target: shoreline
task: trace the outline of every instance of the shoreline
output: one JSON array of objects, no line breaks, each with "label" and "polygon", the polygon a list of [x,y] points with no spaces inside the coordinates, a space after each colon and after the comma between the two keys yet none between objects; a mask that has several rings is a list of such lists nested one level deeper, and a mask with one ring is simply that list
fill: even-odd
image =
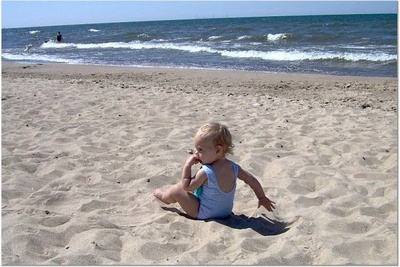
[{"label": "shoreline", "polygon": [[[134,66],[125,66],[103,65],[78,64],[56,63],[29,63],[15,62],[7,60],[2,60],[2,65],[8,69],[14,69],[18,66],[25,65],[25,67],[40,66],[55,66],[57,69],[65,67],[67,71],[71,68],[76,69],[92,69],[87,72],[93,72],[93,70],[99,71],[102,73],[113,71],[111,72],[116,72],[120,71],[125,72],[126,70],[135,71],[143,70],[164,71],[179,71],[200,72],[245,73],[275,75],[281,79],[286,76],[289,76],[290,78],[309,79],[315,76],[330,80],[332,78],[336,78],[340,80],[353,80],[357,81],[367,79],[367,81],[374,80],[398,80],[398,77],[370,76],[335,75],[329,74],[307,73],[299,73],[273,72],[259,71],[241,70],[219,69],[195,68],[186,68],[184,67],[180,68],[158,67]],[[52,70],[49,72],[58,72]]]},{"label": "shoreline", "polygon": [[[393,265],[398,263],[397,231],[398,221],[398,176],[397,78],[346,77],[340,76],[259,73],[255,72],[177,69],[156,69],[56,64],[12,64],[2,61],[2,261],[4,265],[284,265]],[[197,128],[208,121],[218,121],[227,125],[231,131],[235,145],[234,154],[230,158],[257,177],[269,198],[277,203],[273,214],[257,206],[257,199],[247,185],[238,180],[233,215],[224,220],[206,221],[188,219],[179,213],[179,205],[161,205],[151,194],[157,188],[164,188],[179,181],[183,164],[193,146],[192,139]]]}]

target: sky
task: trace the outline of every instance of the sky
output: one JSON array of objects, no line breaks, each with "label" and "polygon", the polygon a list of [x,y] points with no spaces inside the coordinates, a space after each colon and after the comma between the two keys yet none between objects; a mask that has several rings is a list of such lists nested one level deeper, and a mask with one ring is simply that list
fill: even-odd
[{"label": "sky", "polygon": [[1,24],[2,28],[10,28],[63,25],[98,23],[143,21],[207,18],[246,17],[271,16],[302,15],[354,14],[389,13],[397,13],[398,7],[397,1],[92,1],[12,1],[2,1],[1,6],[2,19]]}]

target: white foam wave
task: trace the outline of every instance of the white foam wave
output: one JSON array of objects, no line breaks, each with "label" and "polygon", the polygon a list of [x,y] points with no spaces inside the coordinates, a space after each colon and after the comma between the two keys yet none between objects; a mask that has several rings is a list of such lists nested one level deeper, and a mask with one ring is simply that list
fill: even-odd
[{"label": "white foam wave", "polygon": [[388,61],[397,60],[397,55],[393,55],[384,53],[365,53],[356,52],[350,53],[311,51],[311,52],[292,50],[293,51],[283,50],[267,51],[245,50],[233,51],[216,49],[205,46],[182,43],[166,43],[144,42],[120,42],[114,42],[94,44],[93,43],[87,44],[61,43],[50,42],[42,44],[41,48],[47,49],[48,48],[65,48],[88,49],[131,49],[135,50],[146,49],[177,50],[195,53],[215,53],[225,57],[240,58],[257,58],[272,61],[291,61],[314,60],[331,60],[360,61]]},{"label": "white foam wave", "polygon": [[220,39],[224,36],[212,36],[208,37],[208,40],[212,40],[210,41]]},{"label": "white foam wave", "polygon": [[66,59],[54,56],[47,55],[27,54],[17,54],[3,53],[1,58],[14,61],[23,61],[50,62],[60,63],[77,64],[81,64],[81,61],[79,60]]},{"label": "white foam wave", "polygon": [[137,50],[142,49],[164,49],[181,50],[191,52],[207,52],[214,53],[218,51],[211,49],[207,47],[199,46],[175,44],[171,43],[162,43],[140,42],[132,42],[128,43],[122,42],[115,42],[103,43],[93,44],[95,43],[85,44],[63,43],[48,42],[42,44],[40,48],[49,49],[76,48],[77,49],[133,49]]},{"label": "white foam wave", "polygon": [[237,40],[242,40],[251,38],[251,36],[245,35],[238,37]]},{"label": "white foam wave", "polygon": [[39,33],[41,32],[38,30],[32,30],[34,31],[29,31],[30,34],[34,34]]},{"label": "white foam wave", "polygon": [[276,41],[284,39],[288,38],[286,37],[288,36],[284,33],[280,33],[278,34],[269,34],[267,35],[267,39],[270,41]]},{"label": "white foam wave", "polygon": [[341,59],[352,61],[375,61],[377,62],[382,61],[380,62],[387,61],[392,61],[397,60],[397,55],[391,55],[384,53],[378,53],[374,54],[370,53],[345,53],[345,54],[338,58]]},{"label": "white foam wave", "polygon": [[313,61],[318,60],[342,60],[355,62],[358,61],[371,61],[375,62],[384,61],[390,61],[397,60],[397,55],[391,55],[383,53],[379,53],[375,54],[371,53],[336,53],[314,52],[290,51],[272,51],[266,52],[256,51],[220,51],[219,53],[223,56],[227,57],[242,58],[259,58],[264,60],[273,61],[300,61],[309,60]]},{"label": "white foam wave", "polygon": [[290,36],[288,34],[284,33],[280,33],[276,34],[268,34],[260,36],[252,36],[246,35],[240,36],[236,39],[239,40],[250,40],[265,39],[265,38],[269,41],[274,42],[280,40],[286,39]]},{"label": "white foam wave", "polygon": [[75,47],[77,46],[71,43],[61,43],[55,42],[50,40],[50,41],[47,42],[42,44],[40,47],[45,49],[50,48],[64,48],[71,47]]},{"label": "white foam wave", "polygon": [[[376,47],[373,45],[342,45],[341,48],[348,49],[361,49],[359,50],[368,49],[373,49]],[[384,49],[382,48],[387,48],[392,49],[390,48],[395,48],[398,46],[392,45],[380,45],[379,48]]]},{"label": "white foam wave", "polygon": [[87,31],[94,32],[99,32],[101,30],[94,29],[90,29]]},{"label": "white foam wave", "polygon": [[143,38],[150,38],[151,36],[147,34],[143,33],[141,34],[139,34],[138,37]]},{"label": "white foam wave", "polygon": [[167,45],[162,45],[158,48],[177,50],[180,50],[188,52],[197,53],[205,52],[210,53],[217,53],[218,51],[214,49],[212,49],[208,47],[199,46],[187,45],[181,45],[169,44],[165,44]]}]

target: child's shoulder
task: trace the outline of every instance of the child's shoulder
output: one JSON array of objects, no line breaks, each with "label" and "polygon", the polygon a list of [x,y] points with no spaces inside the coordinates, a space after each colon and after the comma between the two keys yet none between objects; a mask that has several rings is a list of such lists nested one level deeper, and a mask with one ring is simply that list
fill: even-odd
[{"label": "child's shoulder", "polygon": [[230,172],[232,169],[232,167],[236,174],[240,168],[240,166],[235,162],[231,160],[227,159],[226,159],[224,163],[219,166],[219,167],[215,168],[215,170],[222,170],[228,172]]},{"label": "child's shoulder", "polygon": [[227,159],[227,162],[232,166],[236,167],[240,167],[239,164],[232,160]]}]

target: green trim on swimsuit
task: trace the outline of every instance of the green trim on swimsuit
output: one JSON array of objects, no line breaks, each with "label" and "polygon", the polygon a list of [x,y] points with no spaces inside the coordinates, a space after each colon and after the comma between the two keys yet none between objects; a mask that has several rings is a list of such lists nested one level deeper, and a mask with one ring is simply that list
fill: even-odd
[{"label": "green trim on swimsuit", "polygon": [[201,187],[195,189],[193,193],[197,198],[199,198],[202,192],[203,186],[199,186]]}]

